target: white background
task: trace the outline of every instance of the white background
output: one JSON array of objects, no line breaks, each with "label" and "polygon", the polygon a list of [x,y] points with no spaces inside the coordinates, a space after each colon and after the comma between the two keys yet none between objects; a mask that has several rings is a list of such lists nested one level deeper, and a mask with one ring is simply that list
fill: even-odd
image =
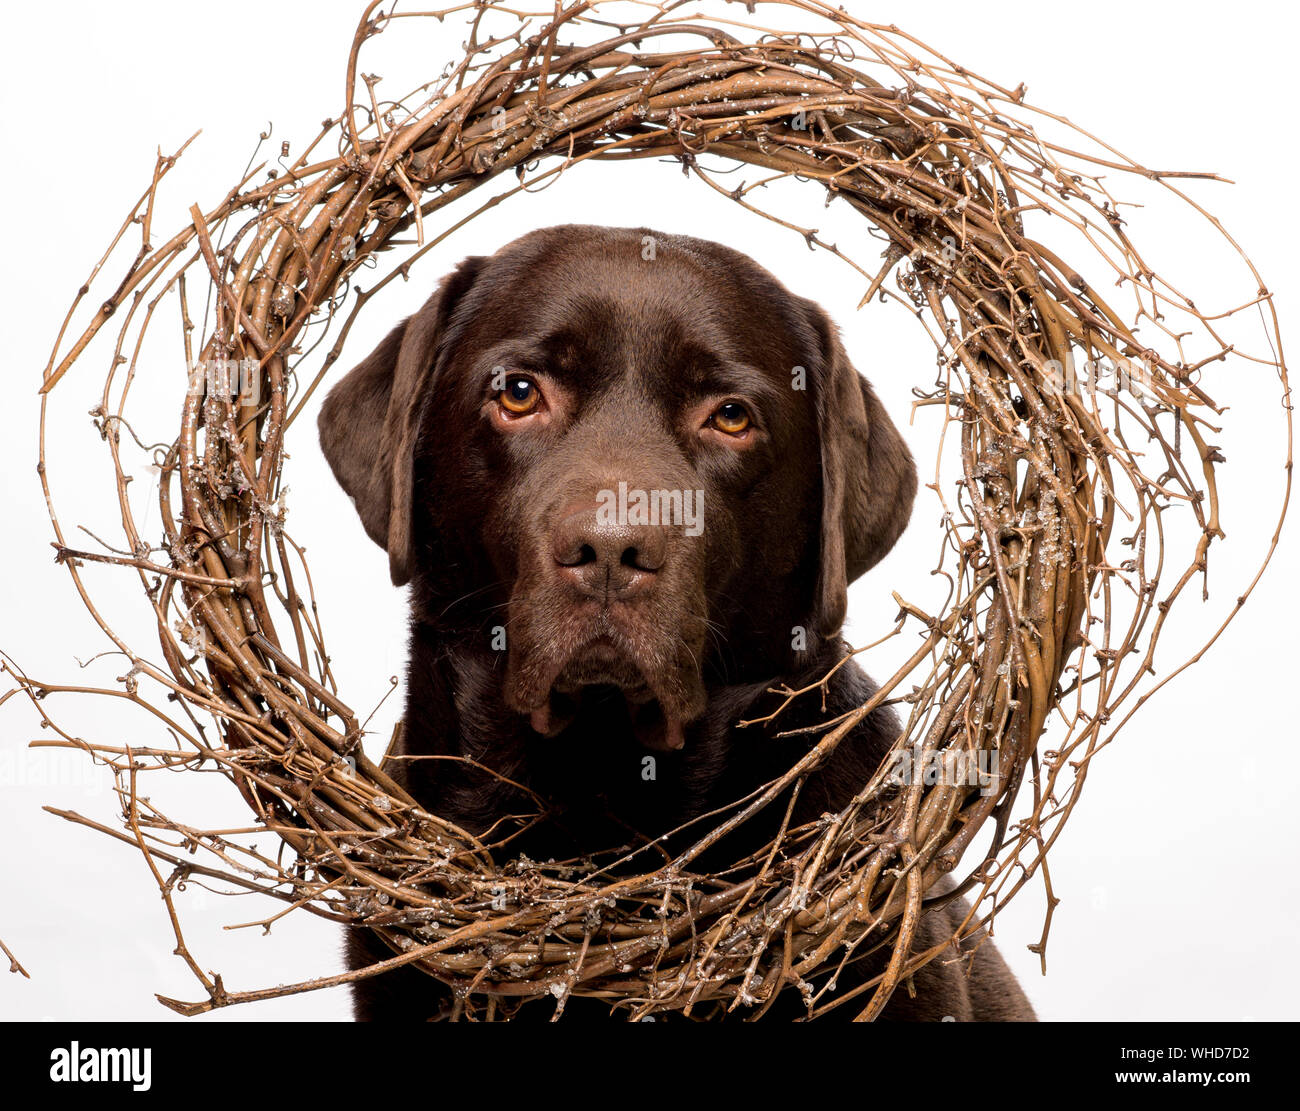
[{"label": "white background", "polygon": [[[358,3],[90,3],[9,10],[4,88],[4,210],[11,215],[0,282],[5,342],[0,462],[4,493],[0,644],[33,676],[113,686],[121,657],[76,666],[106,646],[49,550],[50,530],[35,472],[36,389],[67,304],[149,178],[156,146],[171,152],[199,126],[205,131],[175,172],[156,222],[156,242],[181,227],[194,200],[210,208],[228,187],[268,120],[296,152],[323,117],[337,113]],[[1094,763],[1084,799],[1050,859],[1058,897],[1045,978],[1027,948],[1041,930],[1042,888],[1031,887],[998,918],[997,941],[1043,1019],[1295,1019],[1294,947],[1300,895],[1295,858],[1295,536],[1286,532],[1269,576],[1202,665],[1165,689]],[[1243,243],[1278,297],[1285,337],[1295,301],[1294,17],[1267,3],[1022,5],[994,17],[977,4],[884,2],[850,7],[883,23],[896,22],[958,61],[1077,121],[1150,166],[1216,170],[1238,184],[1188,186]],[[170,1017],[153,993],[195,1000],[199,989],[176,956],[160,899],[138,853],[41,811],[49,803],[114,821],[107,777],[72,755],[23,749],[41,731],[31,707],[16,698],[0,708],[0,933],[33,977],[0,974],[0,1018],[153,1019]],[[876,305],[854,315],[862,287],[840,265],[667,168],[641,161],[633,168],[589,169],[473,223],[362,316],[339,369],[352,365],[464,254],[490,251],[533,226],[572,221],[653,226],[722,240],[753,255],[843,323],[854,359],[904,424],[912,388],[933,378],[933,351],[899,309]],[[388,585],[385,556],[364,537],[314,444],[315,403],[290,439],[291,533],[307,547],[344,696],[368,713],[404,660],[404,596]],[[1209,604],[1188,599],[1156,666],[1172,666],[1210,636],[1262,555],[1280,497],[1283,459],[1276,379],[1239,362],[1207,387],[1231,408],[1223,435],[1226,543],[1211,565]],[[236,991],[339,971],[337,928],[296,914],[270,932],[221,930],[276,909],[190,890],[182,900],[191,948]],[[64,526],[116,537],[107,455],[84,413],[95,404],[106,356],[102,343],[56,391],[56,484]],[[920,503],[911,531],[888,561],[853,590],[851,631],[860,643],[893,614],[888,591],[924,597],[936,543],[934,503]],[[1221,308],[1252,287],[1180,225],[1152,217],[1149,252]],[[55,694],[45,705],[67,730],[111,743],[158,741],[141,716]],[[410,20],[384,35],[384,49],[431,76],[459,51],[460,25],[419,29]],[[240,1008],[198,1020],[347,1017],[345,992],[334,990]],[[133,575],[87,571],[141,651],[152,643]],[[190,783],[170,786],[196,824],[243,821],[230,792]],[[174,436],[174,397],[159,396],[152,439]],[[932,458],[931,425],[920,419],[906,432],[919,459]],[[372,721],[380,749],[401,700],[395,695]]]}]

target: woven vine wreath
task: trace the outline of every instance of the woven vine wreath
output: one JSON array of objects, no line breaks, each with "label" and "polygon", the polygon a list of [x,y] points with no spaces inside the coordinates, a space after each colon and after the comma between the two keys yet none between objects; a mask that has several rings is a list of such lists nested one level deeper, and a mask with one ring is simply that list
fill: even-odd
[{"label": "woven vine wreath", "polygon": [[[1178,667],[1152,679],[1155,647],[1171,606],[1201,574],[1220,530],[1212,401],[1201,385],[1207,369],[1249,358],[1287,377],[1276,355],[1251,355],[1224,335],[1240,313],[1280,352],[1270,294],[1243,255],[1252,288],[1244,306],[1212,315],[1156,273],[1129,239],[1113,183],[1137,179],[1209,218],[1176,188],[1182,174],[1151,171],[892,28],[872,25],[817,0],[725,5],[707,22],[683,5],[590,0],[535,14],[486,0],[413,16],[367,7],[348,56],[345,108],[295,160],[259,166],[162,244],[154,243],[154,199],[177,155],[160,157],[152,181],[70,310],[43,380],[43,429],[56,388],[111,317],[121,325],[95,417],[115,470],[125,540],[100,552],[68,545],[41,460],[60,561],[129,668],[113,687],[21,682],[62,746],[82,748],[112,768],[124,812],[120,830],[57,810],[139,848],[159,883],[182,956],[206,992],[199,1002],[161,1001],[184,1014],[343,983],[411,963],[452,986],[464,1017],[497,1018],[532,997],[561,1010],[572,993],[602,998],[632,1019],[666,1011],[757,1018],[784,987],[801,990],[811,1016],[845,1004],[869,1020],[916,968],[957,951],[912,946],[931,886],[949,872],[974,907],[957,936],[970,937],[1035,876],[1047,884],[1042,954],[1055,902],[1045,857],[1077,802],[1092,755]],[[422,809],[362,749],[363,725],[336,688],[303,554],[283,526],[285,440],[319,385],[333,373],[358,312],[455,230],[438,217],[456,198],[503,180],[474,216],[593,160],[676,159],[690,176],[855,268],[864,298],[898,301],[925,326],[938,354],[935,372],[916,375],[916,404],[937,407],[956,480],[932,482],[948,601],[933,614],[902,598],[893,637],[916,634],[915,651],[869,703],[826,725],[804,759],[763,790],[738,801],[676,859],[630,873],[606,859],[558,864],[515,860]],[[262,990],[234,991],[201,965],[184,939],[175,894],[189,882],[268,896],[339,923],[374,927],[395,955],[372,969]],[[799,782],[869,711],[889,699],[906,720],[895,753],[954,774],[901,777],[884,765],[844,810],[794,830],[720,877],[692,869],[699,852]],[[398,102],[358,67],[367,40],[430,17],[468,20],[463,58]],[[263,834],[205,830],[160,811],[141,788],[145,772],[216,767],[239,789]],[[162,743],[110,744],[63,733],[42,707],[52,690],[126,697],[166,727]],[[213,365],[237,372],[242,392],[189,388],[177,432],[149,452],[126,404],[134,386]],[[100,615],[82,571],[93,560],[138,576],[161,637],[161,663],[133,650]],[[793,177],[863,217],[856,253],[758,207],[762,185]],[[165,536],[144,536],[127,501],[128,483],[151,462]],[[860,990],[834,993],[835,969],[871,950],[889,953],[884,972]],[[87,301],[105,260],[139,230],[143,241],[109,297]],[[178,340],[174,362],[140,358],[142,338],[162,328]],[[1084,256],[1068,263],[1025,230],[1068,232]],[[384,250],[401,263],[364,292],[353,284]],[[990,786],[956,774],[963,761],[997,769]],[[765,21],[788,18],[808,27],[786,32]],[[70,328],[84,300],[94,319]]]}]

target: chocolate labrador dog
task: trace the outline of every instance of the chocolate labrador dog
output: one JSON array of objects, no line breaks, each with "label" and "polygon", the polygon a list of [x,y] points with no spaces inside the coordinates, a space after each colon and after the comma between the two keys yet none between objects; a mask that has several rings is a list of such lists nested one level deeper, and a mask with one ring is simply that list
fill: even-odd
[{"label": "chocolate labrador dog", "polygon": [[[916,486],[913,459],[867,381],[852,367],[830,318],[747,257],[722,245],[645,229],[563,226],[535,231],[488,257],[469,257],[328,396],[318,420],[323,451],[371,538],[387,550],[394,584],[412,584],[408,693],[403,734],[388,766],[423,806],[477,834],[509,835],[509,850],[536,860],[581,858],[617,847],[664,855],[664,835],[741,797],[788,769],[817,734],[799,731],[864,703],[875,687],[851,661],[836,671],[825,698],[799,698],[771,724],[739,726],[774,709],[776,685],[798,688],[823,677],[847,652],[839,636],[850,583],[885,555],[907,525]],[[1033,1013],[991,942],[971,960],[933,960],[885,1008],[885,1019],[1030,1019]],[[900,729],[892,711],[881,708],[861,723],[798,793],[793,825],[839,809],[875,772]],[[361,982],[353,988],[358,1019],[424,1019],[446,1015],[452,992],[419,970],[403,968]],[[720,868],[767,843],[786,807],[782,801],[719,842],[702,864]],[[369,929],[350,932],[348,961],[355,969],[392,955]],[[929,911],[924,947],[966,914],[959,901]],[[880,973],[878,953],[845,969],[836,990]],[[577,998],[564,1017],[611,1013],[607,1004]],[[798,994],[791,1001],[768,1016],[804,1014]],[[862,1004],[827,1012],[849,1018]],[[550,1011],[531,1004],[518,1017]]]}]

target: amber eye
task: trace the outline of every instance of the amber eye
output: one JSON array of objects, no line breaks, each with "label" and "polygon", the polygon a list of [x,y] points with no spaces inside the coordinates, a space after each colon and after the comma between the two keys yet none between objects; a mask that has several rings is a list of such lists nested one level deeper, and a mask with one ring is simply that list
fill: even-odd
[{"label": "amber eye", "polygon": [[498,394],[498,401],[507,412],[516,416],[526,415],[536,409],[541,399],[541,393],[536,384],[529,378],[516,376],[508,379],[506,388]]},{"label": "amber eye", "polygon": [[751,424],[751,417],[745,406],[737,402],[727,402],[720,406],[712,415],[711,422],[718,430],[730,435],[739,435],[748,429]]}]

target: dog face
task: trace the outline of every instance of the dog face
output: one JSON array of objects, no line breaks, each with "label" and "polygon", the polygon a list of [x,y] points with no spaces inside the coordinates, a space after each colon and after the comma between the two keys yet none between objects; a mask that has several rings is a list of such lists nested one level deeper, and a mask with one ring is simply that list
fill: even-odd
[{"label": "dog face", "polygon": [[588,698],[622,697],[637,738],[650,748],[680,749],[686,725],[703,713],[711,683],[789,672],[799,650],[836,635],[845,613],[847,583],[885,555],[907,523],[916,483],[912,458],[868,385],[849,363],[833,326],[819,307],[790,293],[749,258],[720,245],[638,229],[565,226],[533,232],[491,256],[463,261],[417,314],[399,326],[329,394],[319,421],[323,451],[373,539],[387,549],[394,583],[414,582],[415,617],[450,636],[475,637],[505,650],[500,689],[506,704],[543,736],[561,732]]}]

